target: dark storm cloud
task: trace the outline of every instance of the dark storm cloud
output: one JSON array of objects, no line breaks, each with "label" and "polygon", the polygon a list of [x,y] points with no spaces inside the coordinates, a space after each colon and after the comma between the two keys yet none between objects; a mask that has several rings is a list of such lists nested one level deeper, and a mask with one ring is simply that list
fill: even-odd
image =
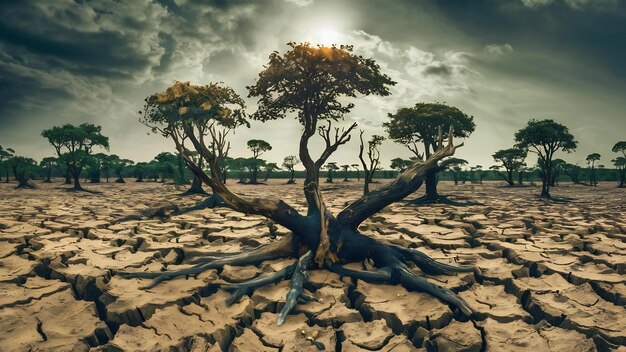
[{"label": "dark storm cloud", "polygon": [[[462,156],[485,165],[494,149],[510,145],[513,132],[531,117],[553,117],[567,124],[580,135],[581,149],[605,148],[620,133],[610,127],[603,138],[597,138],[598,129],[623,121],[624,102],[619,98],[626,87],[622,77],[626,74],[626,6],[623,1],[601,0],[464,0],[456,1],[296,0],[240,1],[215,0],[59,1],[30,0],[0,2],[0,144],[18,147],[18,151],[38,157],[47,154],[45,141],[38,137],[41,130],[56,124],[87,121],[100,124],[111,138],[113,152],[144,161],[171,145],[150,135],[137,122],[137,113],[145,96],[164,89],[173,79],[201,83],[223,81],[245,97],[245,86],[251,84],[272,50],[285,50],[285,42],[310,40],[311,31],[337,31],[337,40],[354,44],[357,52],[373,57],[397,83],[389,97],[361,99],[348,119],[358,121],[370,134],[383,132],[380,126],[389,111],[421,101],[446,101],[477,117],[478,130],[462,151]],[[264,136],[276,146],[267,158],[281,160],[280,152],[293,142],[284,140],[285,129],[300,130],[293,121],[281,121],[236,132],[234,146],[248,138]],[[339,152],[337,159],[353,159],[357,146],[348,144]],[[402,148],[389,143],[382,150],[390,156],[402,153]]]}]

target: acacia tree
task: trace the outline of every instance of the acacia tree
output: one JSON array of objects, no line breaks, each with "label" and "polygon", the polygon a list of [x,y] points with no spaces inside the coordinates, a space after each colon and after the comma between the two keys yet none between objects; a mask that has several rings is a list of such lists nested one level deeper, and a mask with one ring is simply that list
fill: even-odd
[{"label": "acacia tree", "polygon": [[617,153],[621,152],[626,159],[626,141],[619,141],[621,142],[617,142],[612,148],[612,152]]},{"label": "acacia tree", "polygon": [[[228,134],[235,128],[244,124],[250,126],[246,120],[244,111],[245,105],[242,99],[229,87],[225,87],[217,83],[201,86],[192,85],[188,82],[176,82],[164,92],[155,94],[145,99],[146,104],[141,114],[140,122],[151,128],[154,133],[159,133],[173,141],[181,157],[185,160],[190,159],[189,153],[194,152],[184,146],[188,139],[200,158],[199,163],[206,162],[214,173],[220,177],[221,166],[230,148],[230,144],[227,140]],[[192,185],[192,189],[201,193],[206,193],[200,188],[201,182],[198,178]],[[205,201],[207,205],[221,203],[220,199],[211,197]],[[210,143],[203,143],[207,136],[211,136]],[[212,159],[207,161],[207,155],[211,155]]]},{"label": "acacia tree", "polygon": [[344,176],[343,182],[349,182],[348,177],[348,171],[350,167],[350,165],[349,164],[345,164],[340,166],[343,172]]},{"label": "acacia tree", "polygon": [[48,140],[50,144],[54,147],[60,161],[65,164],[74,181],[74,186],[67,190],[82,191],[83,189],[80,184],[80,174],[90,158],[93,148],[97,147],[101,147],[108,150],[109,146],[109,138],[101,134],[101,126],[85,123],[77,126],[67,124],[60,126],[55,126],[50,129],[43,131],[41,135]]},{"label": "acacia tree", "polygon": [[290,184],[294,184],[295,182],[294,178],[295,172],[295,166],[300,163],[299,162],[298,157],[294,155],[290,155],[285,157],[282,164],[284,168],[290,171],[290,178],[287,183]]},{"label": "acacia tree", "polygon": [[327,177],[326,182],[329,183],[333,183],[333,172],[339,169],[336,162],[328,162],[324,167],[327,171]]},{"label": "acacia tree", "polygon": [[266,182],[268,179],[272,171],[280,170],[280,167],[275,163],[266,163],[263,167],[263,168],[266,173],[264,178],[264,182]]},{"label": "acacia tree", "polygon": [[597,184],[596,171],[596,162],[600,160],[601,156],[599,153],[592,153],[587,156],[586,159],[588,165],[589,171],[589,177],[590,185],[596,186]]},{"label": "acacia tree", "polygon": [[[453,143],[451,130],[447,144],[443,146],[443,140],[436,141],[437,149],[428,159],[416,161],[395,180],[353,202],[335,216],[327,209],[319,187],[319,171],[336,149],[348,141],[353,126],[343,131],[336,129],[333,138],[324,138],[326,132],[320,134],[326,142],[326,146],[319,157],[314,160],[309,151],[309,139],[315,135],[320,120],[334,121],[342,118],[354,106],[345,98],[360,95],[389,95],[388,86],[393,83],[373,60],[354,55],[351,47],[313,47],[308,44],[289,43],[291,48],[286,54],[272,53],[269,61],[253,86],[248,87],[251,97],[260,97],[258,109],[253,118],[262,121],[284,118],[289,112],[294,112],[303,127],[299,145],[299,154],[306,171],[303,188],[307,206],[305,214],[279,199],[250,199],[235,194],[222,183],[213,166],[208,175],[187,156],[185,161],[193,171],[234,210],[249,214],[265,216],[292,233],[268,244],[245,253],[218,256],[198,254],[192,261],[195,265],[158,272],[117,272],[126,277],[153,278],[149,288],[165,280],[198,273],[227,265],[256,265],[263,261],[286,257],[296,257],[292,264],[277,272],[263,275],[248,281],[222,287],[232,293],[226,303],[231,304],[258,288],[291,278],[291,286],[284,306],[279,314],[278,324],[282,324],[299,299],[309,297],[303,292],[308,270],[315,267],[324,268],[344,276],[376,283],[401,284],[408,289],[428,292],[469,316],[472,312],[466,302],[449,290],[429,282],[408,267],[406,263],[415,263],[426,273],[473,272],[473,267],[458,267],[440,263],[415,250],[382,242],[359,232],[358,228],[361,223],[390,204],[400,200],[417,190],[425,173],[434,168],[441,159],[453,155],[457,147]],[[343,264],[371,260],[376,269],[363,271],[346,268]],[[214,162],[215,156],[210,150],[202,148],[201,136],[196,134],[194,144],[205,158]],[[182,150],[185,146],[179,143],[178,148]]]},{"label": "acacia tree", "polygon": [[626,157],[620,156],[616,158],[612,160],[612,161],[614,165],[617,169],[618,171],[619,183],[618,187],[622,188],[625,187],[626,179]]},{"label": "acacia tree", "polygon": [[517,148],[528,150],[538,155],[540,161],[539,165],[541,169],[542,187],[541,197],[551,199],[549,191],[552,175],[553,167],[552,162],[554,154],[558,151],[570,152],[576,149],[577,143],[567,127],[558,123],[551,119],[537,120],[533,120],[528,121],[527,126],[516,132],[515,137]]},{"label": "acacia tree", "polygon": [[352,164],[351,167],[356,171],[357,177],[357,181],[360,181],[360,172],[359,165],[357,164]]},{"label": "acacia tree", "polygon": [[96,153],[91,155],[87,162],[88,166],[89,166],[88,173],[91,183],[100,183],[101,173],[102,170],[108,156],[103,153]]},{"label": "acacia tree", "polygon": [[453,170],[453,176],[454,184],[457,186],[460,179],[460,175],[463,166],[468,164],[468,161],[458,158],[450,158],[445,160],[446,166],[451,169]]},{"label": "acacia tree", "polygon": [[[390,120],[383,124],[390,138],[396,142],[404,145],[420,159],[429,158],[438,148],[437,139],[446,138],[451,126],[456,138],[467,138],[475,129],[475,124],[472,116],[467,115],[457,108],[439,103],[418,103],[413,107],[399,109],[395,114],[388,114]],[[446,169],[438,164],[436,168],[431,169],[425,177],[426,189],[426,195],[411,202],[416,204],[433,203],[446,200],[440,197],[437,191],[437,173]],[[423,146],[420,153],[420,142]]]},{"label": "acacia tree", "polygon": [[5,182],[9,183],[9,170],[10,168],[7,162],[7,161],[15,155],[15,153],[14,149],[10,148],[3,148],[0,144],[0,166],[2,166],[5,168],[6,176]]},{"label": "acacia tree", "polygon": [[259,158],[257,158],[266,151],[272,150],[272,146],[267,142],[263,140],[256,139],[252,139],[247,142],[248,149],[252,151],[253,155],[252,159],[253,161],[251,178],[249,183],[253,184],[257,184],[258,171],[259,167],[257,162]]},{"label": "acacia tree", "polygon": [[58,159],[54,157],[44,157],[41,161],[39,165],[42,169],[44,171],[45,177],[43,182],[46,183],[51,183],[51,177],[54,167],[56,167]]},{"label": "acacia tree", "polygon": [[19,156],[13,156],[10,160],[12,169],[15,177],[18,182],[16,189],[31,188],[36,188],[33,184],[29,183],[28,180],[36,177],[37,171],[38,171],[37,164],[33,159],[25,157]]},{"label": "acacia tree", "polygon": [[126,159],[122,159],[118,156],[113,154],[109,156],[108,162],[115,175],[118,178],[113,182],[118,183],[125,183],[125,180],[123,178],[123,173],[125,168],[134,164],[133,160]]},{"label": "acacia tree", "polygon": [[525,165],[524,161],[527,157],[527,153],[525,149],[513,148],[503,149],[498,151],[492,155],[494,160],[501,163],[502,167],[504,167],[506,171],[506,175],[505,180],[509,186],[514,186],[513,173],[518,171]]},{"label": "acacia tree", "polygon": [[391,160],[390,167],[392,170],[396,170],[399,174],[405,170],[409,167],[411,166],[414,161],[412,160],[399,158],[395,158]]},{"label": "acacia tree", "polygon": [[373,135],[368,142],[367,157],[368,157],[369,165],[366,162],[363,156],[364,150],[365,148],[363,139],[363,135],[364,131],[362,129],[360,132],[360,141],[359,158],[361,162],[364,172],[364,183],[363,194],[366,195],[369,193],[369,184],[373,181],[373,177],[374,173],[378,168],[380,164],[380,153],[379,148],[382,143],[385,139],[383,136],[377,135]]}]

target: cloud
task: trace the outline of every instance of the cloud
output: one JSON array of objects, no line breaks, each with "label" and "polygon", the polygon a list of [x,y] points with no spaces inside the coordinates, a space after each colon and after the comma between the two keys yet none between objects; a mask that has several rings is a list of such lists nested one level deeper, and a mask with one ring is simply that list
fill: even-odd
[{"label": "cloud", "polygon": [[506,44],[489,44],[484,47],[484,52],[491,56],[497,57],[498,56],[508,55],[512,53],[514,51],[513,47],[509,44],[504,43]]},{"label": "cloud", "polygon": [[543,7],[551,4],[555,0],[521,0],[521,1],[524,5],[528,7],[533,8]]},{"label": "cloud", "polygon": [[[618,4],[618,0],[562,0],[565,4],[574,9],[581,10],[585,8],[610,8],[615,6]],[[554,3],[556,0],[521,0],[522,4],[527,7],[532,8],[538,8],[545,7]]]},{"label": "cloud", "polygon": [[313,3],[315,1],[313,0],[284,0],[287,2],[295,4],[298,6],[303,7],[307,6]]}]

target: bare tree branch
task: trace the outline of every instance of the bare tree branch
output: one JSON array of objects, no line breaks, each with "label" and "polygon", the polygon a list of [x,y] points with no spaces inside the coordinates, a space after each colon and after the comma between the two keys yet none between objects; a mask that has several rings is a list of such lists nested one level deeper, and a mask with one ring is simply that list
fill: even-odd
[{"label": "bare tree branch", "polygon": [[[362,197],[344,209],[338,214],[337,219],[341,224],[356,227],[363,221],[372,215],[380,211],[388,205],[394,202],[401,200],[418,189],[423,182],[422,177],[431,169],[437,166],[438,161],[446,157],[453,155],[457,148],[463,146],[463,143],[455,146],[453,143],[453,130],[451,126],[447,145],[439,149],[424,161],[418,160],[398,176],[396,180]],[[440,134],[438,141],[439,145],[443,145],[443,136]]]}]

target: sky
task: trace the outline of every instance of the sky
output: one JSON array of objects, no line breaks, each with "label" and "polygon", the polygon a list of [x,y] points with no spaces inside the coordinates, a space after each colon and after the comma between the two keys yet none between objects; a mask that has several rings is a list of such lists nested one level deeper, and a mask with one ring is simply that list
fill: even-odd
[{"label": "sky", "polygon": [[[388,97],[358,97],[352,100],[356,106],[341,124],[346,126],[356,121],[367,136],[385,133],[382,125],[395,110],[422,102],[445,102],[474,117],[476,129],[455,156],[486,167],[495,164],[491,156],[497,150],[513,146],[515,133],[531,119],[551,118],[567,126],[580,144],[573,154],[559,154],[565,160],[583,165],[586,155],[596,151],[602,155],[601,164],[609,165],[615,154],[609,151],[615,142],[626,139],[626,0],[463,0],[447,1],[425,0],[264,0],[258,1],[138,0],[132,1],[26,0],[0,2],[0,145],[35,159],[53,155],[54,150],[39,133],[57,124],[89,122],[103,126],[102,133],[110,138],[110,152],[137,161],[149,161],[161,151],[175,151],[171,142],[137,122],[145,97],[164,90],[176,80],[202,84],[221,81],[246,99],[248,113],[255,111],[256,101],[247,97],[247,86],[252,84],[273,51],[286,52],[288,41],[330,44],[352,44],[357,53],[374,59],[396,83]],[[274,147],[262,157],[279,164],[287,154],[296,154],[301,127],[294,118],[261,123],[252,121],[251,128],[239,128],[231,138],[231,156],[251,156],[244,143],[250,139],[265,139]],[[358,163],[358,133],[329,159],[340,165]],[[382,167],[389,167],[389,160],[413,155],[403,146],[387,140],[381,147]],[[320,152],[321,140],[315,140],[312,152]]]}]

